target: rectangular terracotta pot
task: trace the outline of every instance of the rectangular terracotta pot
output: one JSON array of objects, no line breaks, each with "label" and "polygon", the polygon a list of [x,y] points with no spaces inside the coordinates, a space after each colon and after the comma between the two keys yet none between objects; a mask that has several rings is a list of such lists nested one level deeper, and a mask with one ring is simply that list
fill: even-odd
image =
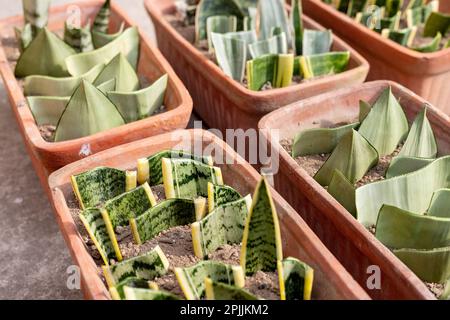
[{"label": "rectangular terracotta pot", "polygon": [[[335,75],[288,87],[259,92],[252,91],[247,89],[239,83],[226,76],[218,66],[207,58],[190,43],[181,36],[166,20],[164,15],[175,12],[174,0],[146,0],[145,5],[154,25],[160,49],[183,81],[193,98],[195,111],[210,127],[218,129],[225,133],[226,129],[243,128],[241,129],[257,128],[258,122],[264,115],[284,105],[331,90],[363,82],[368,72],[369,65],[357,52],[337,37],[333,37],[333,50],[351,52],[351,58],[348,71]],[[304,21],[306,28],[323,29],[320,25],[305,16]]]},{"label": "rectangular terracotta pot", "polygon": [[[137,159],[165,150],[173,148],[185,150],[199,154],[204,152],[215,157],[215,162],[222,170],[225,183],[237,189],[242,194],[253,193],[257,183],[261,178],[258,173],[224,142],[211,133],[201,130],[182,130],[149,138],[111,149],[89,157],[69,165],[52,174],[49,179],[49,183],[52,193],[52,201],[60,228],[75,262],[81,269],[83,289],[86,298],[93,299],[110,299],[107,289],[98,275],[98,269],[85,247],[67,206],[68,201],[75,200],[70,182],[71,175],[81,173],[99,166],[107,166],[124,169],[135,169]],[[280,220],[284,255],[296,257],[310,264],[315,270],[313,298],[320,299],[369,299],[368,295],[364,291],[325,247],[309,228],[298,214],[281,198],[279,194],[273,191],[273,196]],[[233,161],[222,161],[227,158]],[[229,163],[222,165],[218,163]]]},{"label": "rectangular terracotta pot", "polygon": [[[320,127],[320,123],[340,123],[353,121],[359,114],[359,99],[373,103],[384,89],[391,86],[394,94],[400,100],[408,120],[412,121],[427,102],[402,86],[388,81],[375,81],[325,94],[287,106],[268,115],[261,120],[259,127],[273,150],[279,150],[279,169],[274,178],[276,190],[288,201],[356,280],[365,288],[371,273],[367,271],[369,266],[379,266],[381,273],[381,290],[366,290],[373,299],[434,299],[434,295],[428,290],[424,283],[387,248],[383,245],[300,166],[280,144],[281,139],[291,138],[302,129]],[[431,106],[427,114],[437,140],[440,154],[450,154],[450,118]],[[278,129],[279,136],[275,137],[277,133],[272,129]]]},{"label": "rectangular terracotta pot", "polygon": [[[384,38],[379,34],[356,22],[351,18],[319,0],[303,0],[303,8],[306,13],[324,26],[331,29],[365,57],[371,65],[368,80],[392,80],[404,85],[429,101],[447,114],[450,114],[450,91],[448,87],[450,80],[450,48],[432,53],[420,53],[402,46],[393,41]],[[447,2],[445,10],[450,11],[450,5],[446,0],[441,3]]]},{"label": "rectangular terracotta pot", "polygon": [[[185,128],[189,120],[192,109],[192,100],[182,83],[157,48],[151,45],[151,40],[140,30],[141,47],[138,74],[150,81],[154,81],[164,74],[169,74],[169,81],[165,100],[166,112],[126,125],[79,139],[62,142],[50,143],[45,141],[40,134],[22,91],[7,60],[4,49],[0,46],[0,70],[8,93],[11,106],[16,118],[37,172],[46,185],[46,176],[55,170],[84,157],[80,152],[82,148],[89,147],[92,154],[112,147],[176,129]],[[54,31],[63,29],[64,23],[70,13],[69,8],[74,5],[80,8],[82,13],[82,24],[86,23],[88,19],[93,20],[104,1],[79,1],[69,5],[52,8],[50,14],[49,28]],[[127,26],[136,25],[120,7],[112,2],[111,30],[118,29],[123,20]],[[2,39],[14,37],[14,27],[23,25],[23,19],[20,15],[0,21]]]}]

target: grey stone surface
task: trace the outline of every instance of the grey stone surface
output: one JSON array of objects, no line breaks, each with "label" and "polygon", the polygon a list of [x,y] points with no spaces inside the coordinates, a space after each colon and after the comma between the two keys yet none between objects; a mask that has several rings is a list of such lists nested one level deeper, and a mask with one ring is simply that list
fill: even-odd
[{"label": "grey stone surface", "polygon": [[[1,143],[0,154],[0,299],[83,299],[80,290],[69,290],[66,285],[68,275],[67,269],[73,263],[60,232],[47,198],[32,167],[10,107],[3,84],[0,84],[0,139]],[[133,19],[154,39],[152,25],[145,11],[141,0],[115,0],[126,9]],[[21,13],[21,1],[0,0],[0,19],[9,16]],[[65,0],[53,0],[53,5],[74,2]]]}]

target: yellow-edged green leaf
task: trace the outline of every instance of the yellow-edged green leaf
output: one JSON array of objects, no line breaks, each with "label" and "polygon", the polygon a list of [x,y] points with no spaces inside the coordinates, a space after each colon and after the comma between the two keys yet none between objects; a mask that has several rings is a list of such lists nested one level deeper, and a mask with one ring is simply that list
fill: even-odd
[{"label": "yellow-edged green leaf", "polygon": [[305,79],[308,79],[320,76],[337,74],[343,72],[347,68],[350,58],[350,52],[330,52],[326,53],[308,56],[300,56],[300,65],[302,73]]},{"label": "yellow-edged green leaf", "polygon": [[206,300],[224,300],[228,301],[233,300],[259,300],[259,298],[246,290],[235,286],[213,281],[208,276],[205,280],[205,284]]},{"label": "yellow-edged green leaf", "polygon": [[278,88],[285,87],[291,84],[294,70],[294,58],[292,54],[281,54],[279,55],[267,55],[251,60],[247,62],[247,76],[248,86],[250,90],[259,91],[266,83],[270,82],[274,88]]},{"label": "yellow-edged green leaf", "polygon": [[278,273],[280,280],[280,290],[281,300],[311,300],[311,295],[313,286],[314,270],[305,263],[295,258],[290,257],[278,262]]}]

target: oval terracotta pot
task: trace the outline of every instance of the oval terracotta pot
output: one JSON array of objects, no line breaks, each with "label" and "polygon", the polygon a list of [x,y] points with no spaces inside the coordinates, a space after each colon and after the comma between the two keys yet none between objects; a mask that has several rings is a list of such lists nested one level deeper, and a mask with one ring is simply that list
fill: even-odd
[{"label": "oval terracotta pot", "polygon": [[[450,82],[450,48],[432,53],[420,53],[402,46],[393,41],[384,38],[379,34],[356,22],[351,18],[319,0],[303,0],[303,8],[306,13],[324,26],[331,29],[365,57],[371,65],[368,80],[392,80],[404,85],[429,101],[447,114],[450,114],[450,90],[447,89]],[[450,10],[449,6],[446,10]]]},{"label": "oval terracotta pot", "polygon": [[[82,148],[88,146],[92,154],[119,145],[176,129],[185,128],[189,120],[192,110],[192,100],[182,83],[157,48],[151,45],[151,41],[144,33],[140,31],[141,47],[138,71],[139,75],[145,77],[150,81],[154,81],[164,74],[169,74],[169,81],[165,100],[166,112],[126,125],[79,139],[54,143],[46,142],[41,136],[32,114],[28,106],[22,90],[14,75],[14,71],[9,64],[3,48],[0,46],[0,70],[8,93],[11,106],[16,118],[37,172],[46,185],[46,178],[48,174],[61,167],[84,157],[80,152]],[[49,28],[55,31],[63,28],[69,6],[76,5],[82,10],[83,24],[89,19],[92,21],[104,1],[78,1],[73,4],[52,8],[50,14]],[[120,7],[113,2],[112,6],[111,25],[112,30],[118,29],[123,20],[127,26],[135,24]],[[3,38],[14,37],[14,26],[23,26],[23,18],[18,16],[0,21],[0,29]]]},{"label": "oval terracotta pot", "polygon": [[[359,99],[373,103],[384,89],[391,86],[394,94],[400,100],[408,120],[412,121],[427,102],[407,89],[395,83],[387,81],[376,81],[332,92],[287,106],[268,115],[261,120],[259,127],[273,150],[279,150],[279,169],[274,178],[276,188],[303,218],[329,249],[364,288],[371,274],[367,272],[369,266],[379,266],[381,273],[381,290],[366,290],[373,299],[434,299],[434,295],[428,290],[424,283],[387,248],[383,245],[300,166],[280,144],[281,139],[291,138],[302,129],[319,127],[321,123],[337,123],[350,122],[359,117]],[[433,128],[441,154],[450,154],[450,119],[437,109],[430,107],[427,116]]]},{"label": "oval terracotta pot", "polygon": [[[215,162],[222,170],[225,183],[237,189],[242,194],[253,194],[256,184],[261,178],[258,173],[224,142],[211,133],[201,130],[182,130],[166,134],[135,142],[108,150],[71,164],[52,174],[49,179],[53,204],[58,222],[75,263],[81,268],[83,291],[87,299],[110,299],[108,291],[98,274],[98,267],[87,251],[67,206],[68,201],[75,201],[70,182],[71,175],[80,173],[99,166],[107,166],[125,169],[135,169],[137,159],[149,156],[160,151],[173,148],[186,150],[199,154],[213,151]],[[314,234],[296,212],[274,190],[272,194],[277,209],[280,221],[284,255],[296,257],[308,263],[315,269],[313,299],[369,299],[368,295],[364,291],[345,270]]]},{"label": "oval terracotta pot", "polygon": [[[284,105],[331,90],[363,82],[368,72],[369,66],[365,60],[353,49],[337,37],[333,38],[333,50],[352,52],[349,70],[339,74],[288,87],[259,92],[251,91],[225,75],[219,67],[207,58],[189,42],[180,35],[166,20],[164,16],[175,12],[174,0],[146,0],[145,5],[154,24],[159,47],[189,90],[193,98],[195,111],[210,127],[220,129],[224,134],[226,129],[243,128],[241,129],[257,128],[258,121],[266,114]],[[304,16],[305,27],[316,29],[323,29],[319,24]]]}]

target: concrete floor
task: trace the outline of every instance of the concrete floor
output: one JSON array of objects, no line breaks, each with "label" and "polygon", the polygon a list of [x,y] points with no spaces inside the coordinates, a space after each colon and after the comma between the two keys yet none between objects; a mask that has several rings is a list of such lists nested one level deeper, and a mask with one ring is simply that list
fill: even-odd
[{"label": "concrete floor", "polygon": [[[2,145],[0,152],[0,299],[82,299],[81,291],[77,290],[69,290],[66,284],[68,277],[67,269],[72,265],[72,261],[55,220],[52,210],[42,189],[26,152],[16,123],[9,105],[3,84],[0,84],[0,140]],[[125,8],[134,20],[154,38],[152,25],[146,13],[141,0],[115,0]],[[21,1],[0,0],[0,19],[9,16],[21,13]],[[66,0],[53,0],[53,5],[74,2]]]}]

